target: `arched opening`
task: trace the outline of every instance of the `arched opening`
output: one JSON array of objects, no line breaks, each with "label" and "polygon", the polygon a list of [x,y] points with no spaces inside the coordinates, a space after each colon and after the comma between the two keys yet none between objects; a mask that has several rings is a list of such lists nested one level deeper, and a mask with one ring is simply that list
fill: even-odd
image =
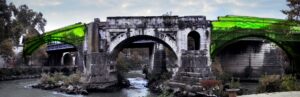
[{"label": "arched opening", "polygon": [[48,57],[47,61],[47,65],[50,66],[68,65],[74,65],[75,62],[73,62],[73,56],[70,54],[77,51],[77,49],[75,45],[69,43],[58,41],[52,41],[48,43],[47,44],[47,48],[46,50],[49,57]]},{"label": "arched opening", "polygon": [[[115,67],[111,67],[111,69],[116,69],[117,73],[118,72],[123,74],[119,74],[118,73],[119,77],[123,77],[124,79],[128,79],[132,86],[130,87],[141,88],[147,88],[143,86],[150,83],[153,81],[162,81],[159,75],[163,75],[169,78],[173,75],[171,71],[173,68],[177,68],[177,62],[176,64],[177,57],[175,53],[167,43],[160,39],[155,37],[144,35],[138,35],[140,36],[136,36],[128,38],[121,42],[113,49],[112,54],[111,52],[113,62],[117,62],[115,63]],[[140,83],[138,82],[143,82],[144,85],[139,85]],[[156,74],[152,72],[157,71],[157,74]],[[144,95],[142,96],[146,96],[148,95]],[[138,87],[135,86],[138,85]],[[139,83],[134,83],[137,82]]]},{"label": "arched opening", "polygon": [[65,53],[62,58],[63,58],[62,63],[62,65],[68,66],[73,65],[73,58],[71,54],[69,53]]},{"label": "arched opening", "polygon": [[[140,35],[138,36],[131,37],[119,43],[113,50],[111,54],[112,58],[112,60],[116,60],[122,55],[126,57],[128,57],[131,55],[135,55],[138,53],[139,53],[139,55],[147,56],[149,58],[145,58],[149,61],[152,61],[150,60],[151,58],[149,57],[156,57],[154,56],[150,55],[156,53],[152,50],[158,50],[160,46],[161,47],[162,47],[163,56],[166,56],[165,60],[167,60],[167,63],[165,63],[169,65],[165,67],[175,68],[177,66],[173,66],[173,65],[178,63],[176,63],[177,59],[177,56],[175,52],[173,50],[167,43],[160,39],[155,37],[144,35]],[[137,60],[139,58],[134,58],[134,60]],[[146,63],[149,64],[152,62],[150,62]],[[148,69],[152,67],[147,67]],[[139,52],[135,52],[135,51],[139,51]],[[132,57],[136,57],[138,56],[134,56]],[[145,61],[147,60],[143,60]],[[143,62],[145,63],[147,62]],[[166,68],[168,69],[170,68]]]},{"label": "arched opening", "polygon": [[284,48],[283,48],[276,42],[268,38],[264,37],[255,37],[251,36],[253,37],[242,37],[230,42],[230,43],[221,48],[220,47],[218,51],[214,51],[216,52],[216,56],[214,58],[214,65],[221,65],[215,67],[221,67],[223,71],[223,72],[228,73],[235,77],[238,77],[245,80],[253,79],[257,79],[262,76],[260,75],[269,74],[277,74],[279,75],[284,74],[289,67],[290,66],[290,62],[289,55]]},{"label": "arched opening", "polygon": [[188,43],[187,48],[188,46],[188,50],[199,50],[200,46],[200,36],[198,32],[194,31],[193,31],[189,33],[188,36],[188,41],[187,41]]}]

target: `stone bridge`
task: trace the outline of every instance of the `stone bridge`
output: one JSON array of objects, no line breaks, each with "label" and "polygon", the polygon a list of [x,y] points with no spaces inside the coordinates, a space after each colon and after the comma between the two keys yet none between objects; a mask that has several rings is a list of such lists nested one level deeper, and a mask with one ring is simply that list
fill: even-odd
[{"label": "stone bridge", "polygon": [[[300,29],[297,23],[279,19],[263,18],[243,16],[226,16],[220,17],[215,21],[210,21],[206,20],[205,16],[185,16],[181,17],[177,16],[133,16],[131,17],[108,17],[106,21],[101,21],[97,19],[90,23],[86,24],[79,23],[72,25],[46,33],[40,37],[36,37],[26,42],[23,52],[24,56],[28,56],[42,44],[56,42],[73,45],[76,51],[72,55],[75,62],[73,63],[80,67],[83,72],[83,81],[92,88],[103,88],[111,86],[117,83],[118,80],[116,72],[116,59],[118,54],[122,49],[127,48],[142,47],[149,48],[150,53],[149,71],[154,74],[159,74],[163,71],[164,63],[163,48],[168,48],[175,53],[177,58],[176,67],[171,68],[173,75],[169,82],[173,86],[184,87],[188,85],[192,86],[192,88],[197,88],[200,80],[209,78],[211,71],[210,67],[211,61],[219,51],[220,51],[229,44],[247,37],[257,37],[269,40],[275,43],[287,53],[291,61],[291,71],[294,73],[299,73],[299,62],[300,53],[297,49],[300,42]],[[64,64],[63,52],[68,51],[68,47],[56,50],[61,52],[52,58],[59,58],[51,61],[59,60],[60,63]],[[55,47],[49,47],[50,48],[55,51]]]},{"label": "stone bridge", "polygon": [[[116,60],[118,53],[125,48],[132,48],[132,44],[140,43],[138,46],[149,48],[150,55],[150,59],[148,71],[152,74],[161,74],[165,68],[164,57],[162,53],[164,53],[163,48],[169,48],[177,57],[176,67],[172,68],[171,69],[173,73],[170,83],[183,86],[191,82],[198,86],[199,79],[204,78],[208,78],[208,74],[210,74],[210,53],[209,55],[211,23],[203,16],[185,16],[181,17],[177,16],[148,16],[144,17],[140,16],[134,17],[108,17],[106,21],[101,21],[97,19],[90,23],[86,24],[82,24],[80,23],[50,32],[40,37],[34,38],[25,44],[24,54],[30,54],[43,43],[52,43],[58,41],[62,43],[72,44],[76,46],[77,53],[73,54],[76,58],[76,65],[82,68],[83,73],[83,81],[91,88],[97,88],[99,89],[108,87],[114,85],[118,82],[116,64],[117,66]],[[65,60],[57,56],[61,56],[64,57],[65,53],[48,53],[50,54],[52,64],[53,64],[55,60],[61,60],[55,63],[64,64]],[[56,49],[54,48],[59,46],[48,45],[48,50],[56,51],[56,52],[68,49],[70,49],[70,46],[62,46]],[[152,41],[150,45],[141,45],[147,43],[144,41]]]},{"label": "stone bridge", "polygon": [[[159,74],[163,72],[163,69],[161,65],[165,65],[162,60],[165,60],[161,55],[164,46],[173,51],[177,57],[176,68],[172,68],[173,72],[173,76],[172,80],[174,83],[183,82],[182,77],[182,73],[188,74],[187,77],[190,74],[202,74],[202,72],[209,72],[210,58],[209,50],[210,40],[210,22],[206,20],[204,16],[186,16],[182,17],[174,16],[150,16],[148,17],[108,17],[106,21],[102,22],[97,19],[93,22],[87,25],[88,29],[86,35],[83,48],[83,52],[86,52],[86,57],[84,70],[86,82],[93,88],[103,88],[108,86],[113,85],[117,82],[116,65],[116,59],[119,52],[124,48],[131,48],[127,45],[133,44],[135,42],[154,41],[153,46],[150,46],[150,62],[148,70],[152,74]],[[189,43],[188,42],[188,37],[192,37],[194,40]],[[195,62],[186,63],[185,61],[191,59],[195,61]],[[194,44],[195,46],[189,48],[187,44]],[[198,80],[199,78],[195,77],[190,79]],[[192,58],[186,58],[187,56]],[[186,66],[181,66],[183,64]]]}]

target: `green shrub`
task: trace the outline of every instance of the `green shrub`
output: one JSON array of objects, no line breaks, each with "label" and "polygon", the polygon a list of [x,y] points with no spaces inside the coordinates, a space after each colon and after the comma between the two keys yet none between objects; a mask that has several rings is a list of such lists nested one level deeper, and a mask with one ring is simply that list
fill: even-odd
[{"label": "green shrub", "polygon": [[171,92],[165,89],[163,89],[162,92],[158,97],[174,97],[174,93]]},{"label": "green shrub", "polygon": [[41,75],[40,82],[43,84],[54,84],[55,82],[54,78],[49,75],[51,74],[42,73]]},{"label": "green shrub", "polygon": [[280,91],[280,86],[281,82],[280,77],[279,75],[265,75],[261,77],[259,81],[259,85],[257,91],[258,93],[269,92],[276,92]]},{"label": "green shrub", "polygon": [[282,83],[281,81],[281,86],[280,87],[282,91],[290,91],[299,90],[299,88],[297,84],[297,80],[295,76],[290,75],[286,75],[281,78]]},{"label": "green shrub", "polygon": [[231,82],[232,76],[232,75],[228,73],[224,73],[221,75],[216,76],[218,80],[221,80],[223,84]]},{"label": "green shrub", "polygon": [[64,83],[65,85],[74,84],[78,84],[80,83],[81,73],[79,72],[75,72],[77,73],[72,74],[69,76],[65,76],[63,73],[59,72],[60,73],[56,72],[55,73],[51,75],[51,74],[42,73],[40,80],[40,83],[45,84],[54,84],[59,83],[59,81],[65,82]]},{"label": "green shrub", "polygon": [[231,77],[231,80],[229,84],[229,88],[233,88],[238,89],[240,88],[240,82],[238,78],[236,82],[233,77],[232,79]]},{"label": "green shrub", "polygon": [[81,73],[79,72],[75,72],[77,73],[72,74],[63,80],[65,84],[79,84],[80,83]]},{"label": "green shrub", "polygon": [[297,84],[297,80],[294,76],[290,75],[282,75],[284,76],[276,75],[265,75],[261,77],[259,83],[259,87],[258,85],[257,92],[260,93],[267,92],[271,92],[288,91],[292,91],[299,90],[299,88]]},{"label": "green shrub", "polygon": [[62,72],[55,72],[52,77],[53,77],[53,78],[55,82],[62,81],[67,78]]}]

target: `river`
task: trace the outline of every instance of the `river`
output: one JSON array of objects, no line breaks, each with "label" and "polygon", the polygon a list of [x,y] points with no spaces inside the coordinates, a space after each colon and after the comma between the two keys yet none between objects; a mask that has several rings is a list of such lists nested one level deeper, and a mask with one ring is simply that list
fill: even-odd
[{"label": "river", "polygon": [[154,94],[149,91],[145,86],[147,84],[147,80],[144,79],[140,71],[132,71],[127,75],[127,79],[130,81],[131,85],[129,88],[122,89],[121,91],[113,92],[109,92],[105,93],[101,92],[97,93],[91,93],[88,95],[69,95],[64,93],[56,92],[49,90],[44,90],[31,88],[30,86],[34,84],[38,83],[38,79],[25,79],[19,80],[5,81],[1,81],[0,84],[0,96],[3,97],[154,97],[158,96]]}]

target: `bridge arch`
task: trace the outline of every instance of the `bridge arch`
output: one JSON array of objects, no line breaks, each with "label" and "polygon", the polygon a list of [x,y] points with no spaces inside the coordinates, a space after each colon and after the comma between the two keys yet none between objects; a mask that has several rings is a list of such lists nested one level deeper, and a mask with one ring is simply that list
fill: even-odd
[{"label": "bridge arch", "polygon": [[236,16],[228,15],[226,16],[222,16],[218,17],[218,20],[212,22],[213,29],[212,30],[212,41],[210,46],[211,50],[210,49],[211,58],[214,59],[215,57],[217,52],[225,46],[238,39],[240,39],[243,37],[251,37],[249,36],[260,37],[266,39],[274,43],[282,49],[286,54],[289,59],[291,68],[288,68],[291,72],[288,73],[294,73],[299,74],[300,70],[299,60],[299,50],[296,48],[299,48],[298,43],[299,45],[299,36],[300,34],[297,34],[300,32],[299,28],[299,24],[294,22],[288,21],[282,19],[266,18],[253,17],[245,16]]},{"label": "bridge arch", "polygon": [[[158,64],[154,63],[157,62],[154,60],[164,60],[156,57],[155,56],[155,52],[153,49],[156,44],[154,43],[151,51],[149,51],[150,53],[149,59],[150,63],[148,65],[144,65],[147,67],[142,69],[147,69],[147,71],[146,76],[150,76],[147,74],[152,73],[159,73],[167,71],[172,71],[179,67],[175,64],[178,64],[178,56],[176,52],[168,43],[163,40],[159,38],[147,35],[136,35],[125,39],[117,44],[110,53],[110,58],[111,62],[117,62],[112,64],[118,65],[117,61],[118,55],[126,46],[134,42],[146,40],[150,40],[158,43],[169,49],[170,53],[175,56],[175,60],[174,64],[170,65],[166,64]],[[159,61],[164,63],[167,61]],[[116,68],[112,68],[116,70],[117,66]],[[159,52],[161,52],[160,50]],[[165,53],[165,50],[164,51]],[[160,68],[157,68],[158,67]]]},{"label": "bridge arch", "polygon": [[[219,44],[218,48],[212,49],[212,57],[211,57],[213,61],[214,62],[218,53],[222,53],[220,52],[226,48],[224,47],[226,47],[235,43],[236,43],[242,39],[249,38],[255,38],[264,39],[273,43],[281,49],[284,53],[288,59],[284,61],[289,63],[287,64],[279,64],[282,66],[280,67],[283,71],[280,73],[287,73],[287,74],[295,71],[295,66],[294,62],[295,60],[293,54],[293,53],[288,45],[283,42],[279,40],[276,40],[275,38],[264,35],[250,34],[249,35],[245,35],[233,38],[229,40],[225,40],[222,44]],[[246,72],[245,70],[244,72]]]},{"label": "bridge arch", "polygon": [[[144,32],[133,30],[129,30],[133,32],[129,32],[118,35],[114,40],[113,39],[110,43],[110,47],[109,45],[108,52],[111,53],[115,53],[116,49],[118,49],[123,46],[131,42],[133,42],[137,40],[150,40],[155,41],[161,43],[165,46],[167,47],[174,52],[175,52],[176,56],[178,56],[176,52],[177,52],[177,44],[176,40],[165,34],[157,33],[153,30],[155,29],[149,29],[147,30],[142,31]],[[148,33],[143,33],[146,32]]]},{"label": "bridge arch", "polygon": [[154,41],[160,43],[171,50],[172,50],[173,54],[174,52],[177,58],[176,50],[169,45],[168,43],[163,40],[162,40],[159,38],[147,35],[135,35],[137,36],[133,36],[122,40],[123,41],[118,42],[118,44],[110,49],[113,49],[110,51],[111,55],[111,56],[113,59],[117,57],[118,53],[127,45],[137,41],[145,40],[149,40]]},{"label": "bridge arch", "polygon": [[[241,39],[253,37],[263,39],[265,39],[274,43],[284,51],[287,55],[290,60],[290,64],[292,61],[291,61],[293,57],[292,56],[292,52],[289,47],[283,44],[284,43],[271,37],[266,35],[252,34],[247,35],[237,36],[230,39],[229,37],[231,36],[224,37],[221,39],[219,40],[224,40],[224,41],[218,44],[218,46],[215,46],[212,50],[211,55],[213,60],[216,57],[217,53],[218,53],[224,49],[225,47],[238,41]],[[212,45],[216,45],[216,43],[212,43]],[[230,40],[225,40],[227,39],[228,39]]]}]

